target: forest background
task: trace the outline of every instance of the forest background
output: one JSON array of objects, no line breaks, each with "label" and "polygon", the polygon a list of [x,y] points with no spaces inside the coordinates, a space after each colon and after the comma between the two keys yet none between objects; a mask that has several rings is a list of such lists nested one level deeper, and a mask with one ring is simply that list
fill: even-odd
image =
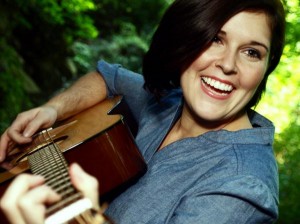
[{"label": "forest background", "polygon": [[[19,112],[39,105],[58,92],[66,88],[83,74],[94,69],[97,62],[100,58],[115,63],[119,63],[135,72],[141,72],[141,59],[148,47],[153,33],[164,11],[173,0],[38,0],[0,0],[0,132],[2,133]],[[283,0],[287,14],[287,30],[286,47],[280,64],[274,73],[270,76],[266,93],[256,109],[275,123],[276,131],[274,148],[279,167],[280,177],[280,217],[278,223],[300,223],[300,136],[300,100],[299,96],[300,80],[300,5],[299,0]]]}]

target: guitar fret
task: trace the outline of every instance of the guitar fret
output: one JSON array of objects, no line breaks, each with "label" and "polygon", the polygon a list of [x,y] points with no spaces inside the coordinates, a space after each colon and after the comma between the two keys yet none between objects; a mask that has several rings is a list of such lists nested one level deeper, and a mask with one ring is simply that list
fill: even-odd
[{"label": "guitar fret", "polygon": [[68,174],[64,173],[66,174],[61,175],[63,176],[63,178],[59,178],[62,176],[58,177],[51,177],[51,180],[50,178],[46,179],[46,183],[50,186],[53,187],[51,186],[55,186],[55,184],[58,184],[64,181],[70,181],[70,176],[69,178]]},{"label": "guitar fret", "polygon": [[31,170],[34,174],[38,174],[43,176],[46,180],[46,184],[54,190],[61,196],[62,200],[50,206],[47,210],[47,214],[50,214],[64,207],[69,204],[74,202],[82,198],[82,194],[75,189],[71,183],[68,171],[67,163],[64,158],[59,148],[54,144],[49,144],[39,149],[28,156],[28,159]]},{"label": "guitar fret", "polygon": [[63,178],[69,174],[67,173],[61,173],[61,171],[57,170],[59,171],[52,171],[51,173],[51,170],[48,170],[48,172],[44,172],[44,174],[41,173],[37,173],[43,176],[47,179],[52,178],[57,178],[55,179],[59,178]]},{"label": "guitar fret", "polygon": [[46,158],[47,160],[47,164],[50,165],[59,165],[64,166],[65,164],[61,162],[58,161],[59,157],[57,156],[56,156],[53,158],[49,158],[49,155],[41,155],[41,157],[37,159],[38,158],[34,158],[35,164],[34,163],[35,167],[40,168],[42,167],[41,162],[43,162]]},{"label": "guitar fret", "polygon": [[70,192],[74,192],[74,188],[73,188],[71,183],[69,182],[64,183],[63,185],[59,184],[61,185],[55,187],[51,186],[54,190],[63,196],[70,193]]},{"label": "guitar fret", "polygon": [[[47,164],[48,167],[41,167],[46,165],[45,163],[41,163],[40,165],[39,163],[39,167],[32,166],[32,172],[36,174],[39,174],[46,177],[47,178],[49,176],[53,176],[53,177],[58,175],[62,175],[63,174],[62,171],[65,167],[61,165],[54,166],[56,165],[54,164]],[[55,169],[54,171],[52,170]]]},{"label": "guitar fret", "polygon": [[65,199],[58,202],[51,206],[47,209],[47,215],[48,215],[54,212],[55,211],[60,209],[64,207],[68,204],[70,204],[70,203],[82,198],[82,194],[78,192],[75,193],[77,194],[74,194]]},{"label": "guitar fret", "polygon": [[[48,174],[46,173],[50,173],[51,176],[51,171],[53,174],[53,170],[52,170],[53,168],[58,169],[62,170],[61,169],[65,167],[61,166],[55,166],[54,164],[50,164],[49,167],[46,168],[42,167],[32,167],[32,171],[37,174],[39,174],[45,176]],[[55,172],[60,172],[59,170]],[[46,164],[41,164],[44,165]]]},{"label": "guitar fret", "polygon": [[[34,163],[33,164],[34,166],[39,168],[40,166],[41,168],[41,163],[47,162],[47,164],[56,164],[58,162],[59,165],[61,163],[56,159],[59,159],[59,157],[54,155],[48,154],[44,154],[42,151],[46,149],[44,148],[43,148],[38,151],[32,154],[32,159]],[[50,155],[53,158],[49,158]],[[63,162],[62,165],[64,165]]]},{"label": "guitar fret", "polygon": [[50,183],[46,181],[46,184],[52,188],[57,192],[60,192],[62,187],[68,188],[66,187],[72,188],[73,186],[71,184],[70,179],[61,179],[56,182],[52,182]]}]

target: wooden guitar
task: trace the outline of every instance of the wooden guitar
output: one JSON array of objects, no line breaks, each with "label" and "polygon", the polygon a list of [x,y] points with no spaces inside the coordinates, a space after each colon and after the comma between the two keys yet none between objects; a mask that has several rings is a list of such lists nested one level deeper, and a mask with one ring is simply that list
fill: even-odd
[{"label": "wooden guitar", "polygon": [[[86,223],[90,224],[95,223],[100,223],[101,216],[98,216],[91,208],[91,204],[71,185],[68,173],[68,163],[76,162],[80,164],[84,170],[97,178],[100,184],[100,198],[101,202],[109,202],[131,184],[139,178],[146,170],[146,165],[142,157],[126,124],[122,115],[108,115],[109,111],[121,102],[120,97],[107,100],[76,115],[60,123],[56,124],[53,128],[41,131],[34,136],[32,143],[15,147],[9,154],[0,171],[0,195],[1,197],[13,177],[24,172],[30,172],[44,176],[46,180],[46,184],[50,186],[61,195],[62,200],[47,209],[47,218],[46,223]],[[2,213],[0,214],[0,223],[8,223]]]}]

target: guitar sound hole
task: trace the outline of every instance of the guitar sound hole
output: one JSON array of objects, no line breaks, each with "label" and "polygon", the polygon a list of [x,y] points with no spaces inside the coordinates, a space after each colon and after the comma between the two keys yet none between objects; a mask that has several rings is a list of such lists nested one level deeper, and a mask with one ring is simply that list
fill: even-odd
[{"label": "guitar sound hole", "polygon": [[19,163],[25,160],[27,160],[27,156],[37,151],[49,146],[49,145],[53,145],[63,141],[69,137],[66,135],[62,135],[64,136],[59,136],[58,138],[54,139],[50,142],[44,142],[44,143],[37,146],[31,149],[26,152],[22,152],[20,156],[16,159],[16,163]]}]

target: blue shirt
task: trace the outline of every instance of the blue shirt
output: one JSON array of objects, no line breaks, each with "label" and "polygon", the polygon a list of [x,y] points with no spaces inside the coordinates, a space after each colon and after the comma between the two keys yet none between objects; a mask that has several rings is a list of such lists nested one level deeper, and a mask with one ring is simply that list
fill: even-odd
[{"label": "blue shirt", "polygon": [[168,145],[161,150],[157,150],[169,130],[180,115],[182,108],[182,93],[180,89],[173,90],[162,98],[162,102],[158,104],[154,97],[142,88],[144,81],[142,76],[127,70],[118,65],[112,65],[100,60],[97,67],[107,83],[109,95],[123,95],[132,111],[134,116],[138,122],[139,128],[136,138],[136,142],[148,166],[147,172],[138,182],[123,193],[110,204],[106,213],[118,224],[125,223],[129,224],[144,223],[177,223],[184,224],[199,223],[203,224],[210,223],[216,224],[223,223],[273,223],[278,217],[278,174],[276,162],[272,148],[274,132],[274,127],[270,121],[253,111],[249,111],[249,115],[253,128],[231,132],[225,130],[211,131],[196,137],[182,139]]}]

